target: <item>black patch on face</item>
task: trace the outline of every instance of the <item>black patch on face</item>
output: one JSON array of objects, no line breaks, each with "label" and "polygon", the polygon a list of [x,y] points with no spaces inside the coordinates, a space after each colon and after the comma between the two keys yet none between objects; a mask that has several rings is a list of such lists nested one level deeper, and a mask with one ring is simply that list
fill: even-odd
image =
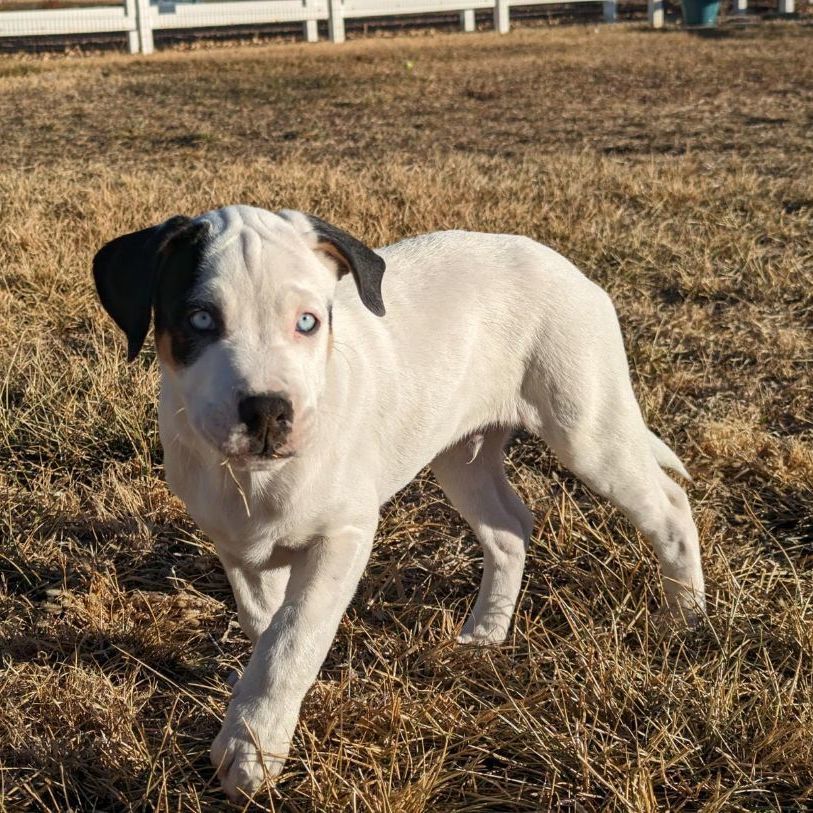
[{"label": "black patch on face", "polygon": [[[163,334],[168,336],[173,360],[180,366],[189,366],[195,361],[207,346],[223,336],[224,328],[221,312],[209,303],[197,301],[192,297],[201,275],[201,264],[207,243],[209,224],[205,221],[191,224],[189,228],[177,234],[161,248],[164,259],[161,266],[154,299],[154,318],[156,338],[159,342]],[[194,328],[188,319],[195,309],[205,309],[214,319],[214,327],[210,330],[202,331]]]},{"label": "black patch on face", "polygon": [[333,324],[333,308],[332,303],[329,303],[327,307],[328,319],[328,323],[329,331],[332,332]]}]

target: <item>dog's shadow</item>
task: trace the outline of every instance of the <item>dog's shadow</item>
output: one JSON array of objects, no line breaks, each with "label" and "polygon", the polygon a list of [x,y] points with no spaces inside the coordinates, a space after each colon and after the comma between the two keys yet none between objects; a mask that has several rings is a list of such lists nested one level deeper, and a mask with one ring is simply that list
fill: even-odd
[{"label": "dog's shadow", "polygon": [[92,577],[110,575],[121,589],[168,593],[177,591],[180,584],[189,583],[214,597],[230,595],[229,587],[212,547],[200,539],[193,522],[187,516],[179,521],[152,522],[136,516],[120,520],[92,518],[87,516],[39,509],[37,535],[41,537],[58,536],[64,562],[57,565],[42,558],[24,557],[24,567],[0,566],[6,592],[12,596],[25,596],[36,603],[59,591],[69,592],[85,588]]},{"label": "dog's shadow", "polygon": [[208,745],[218,731],[228,691],[224,678],[249,650],[249,643],[230,629],[233,607],[229,584],[214,554],[197,544],[186,522],[150,528],[150,545],[144,544],[144,524],[136,521],[98,521],[76,516],[39,514],[44,528],[60,526],[65,554],[61,568],[52,557],[30,558],[16,569],[3,562],[6,600],[25,623],[6,625],[0,643],[5,695],[11,726],[18,706],[20,724],[31,730],[0,745],[0,759],[10,773],[9,804],[15,804],[14,776],[27,774],[37,765],[39,778],[32,787],[58,786],[66,809],[151,810],[153,765],[145,764],[144,754],[163,754],[167,727],[171,727],[185,757],[169,779],[182,787],[192,773],[196,786],[210,785],[217,804],[221,804],[208,759]]},{"label": "dog's shadow", "polygon": [[[26,623],[10,628],[0,639],[0,651],[5,662],[36,663],[58,668],[61,664],[115,671],[122,658],[140,663],[146,672],[183,685],[184,681],[207,679],[216,673],[215,665],[202,670],[190,663],[209,660],[240,648],[239,640],[222,645],[229,631],[233,601],[228,581],[214,553],[189,543],[189,525],[161,525],[149,547],[129,548],[128,544],[144,526],[134,521],[99,521],[67,517],[63,514],[42,520],[62,525],[69,552],[61,566],[40,560],[28,560],[25,569],[2,568],[6,599],[25,610]],[[193,658],[183,645],[184,637],[200,639],[201,658]]]}]

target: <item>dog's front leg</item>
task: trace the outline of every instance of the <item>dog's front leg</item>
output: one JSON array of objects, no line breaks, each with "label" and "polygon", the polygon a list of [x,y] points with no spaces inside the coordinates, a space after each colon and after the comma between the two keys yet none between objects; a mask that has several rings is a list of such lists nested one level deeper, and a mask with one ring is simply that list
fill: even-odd
[{"label": "dog's front leg", "polygon": [[[239,625],[252,644],[256,644],[262,634],[268,627],[277,611],[284,601],[290,576],[291,564],[291,556],[284,551],[275,554],[269,562],[261,568],[246,565],[240,560],[235,558],[227,551],[217,550],[231,586],[237,607]],[[239,692],[241,683],[240,672],[234,670],[227,680],[235,695]]]},{"label": "dog's front leg", "polygon": [[271,564],[262,568],[248,567],[239,562],[235,562],[226,554],[219,554],[232,589],[237,607],[238,618],[241,629],[253,644],[256,644],[263,632],[267,629],[276,613],[284,601],[290,576],[291,556],[275,556]]},{"label": "dog's front leg", "polygon": [[221,730],[212,745],[211,758],[226,793],[233,799],[239,799],[242,793],[251,795],[265,780],[280,773],[288,753],[304,695],[314,681],[331,644],[340,620],[351,599],[368,560],[374,532],[374,522],[365,527],[347,526],[325,538],[320,538],[293,558],[285,598],[266,629],[260,636],[241,680],[239,693],[232,698]]}]

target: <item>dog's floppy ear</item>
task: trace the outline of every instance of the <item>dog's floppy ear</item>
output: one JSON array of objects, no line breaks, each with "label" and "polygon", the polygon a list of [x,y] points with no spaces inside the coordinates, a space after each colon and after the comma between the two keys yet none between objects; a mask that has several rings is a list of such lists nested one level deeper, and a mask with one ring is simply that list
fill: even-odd
[{"label": "dog's floppy ear", "polygon": [[159,225],[121,236],[104,245],[96,254],[93,261],[93,274],[97,292],[102,305],[113,320],[126,335],[128,346],[128,361],[133,361],[141,349],[149,329],[154,292],[162,260],[171,241],[186,230],[193,221],[189,217],[177,216]]},{"label": "dog's floppy ear", "polygon": [[[338,264],[340,277],[349,272],[353,277],[362,303],[375,315],[383,317],[386,313],[381,291],[382,279],[386,267],[384,259],[350,234],[315,216],[283,209],[279,214],[290,222],[299,230],[308,231],[316,236],[314,249],[330,255]],[[302,219],[306,220],[309,228],[303,229]]]}]

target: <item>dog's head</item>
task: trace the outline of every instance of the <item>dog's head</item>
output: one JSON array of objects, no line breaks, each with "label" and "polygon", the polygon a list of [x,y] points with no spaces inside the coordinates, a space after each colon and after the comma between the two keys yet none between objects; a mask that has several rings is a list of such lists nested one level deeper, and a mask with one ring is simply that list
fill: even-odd
[{"label": "dog's head", "polygon": [[127,337],[129,361],[138,356],[153,319],[158,356],[168,383],[177,395],[190,427],[200,440],[240,467],[265,468],[278,459],[292,456],[307,442],[324,382],[332,330],[332,302],[337,281],[348,272],[353,277],[362,303],[374,314],[384,316],[381,288],[384,260],[352,236],[317,218],[289,210],[278,213],[235,205],[194,218],[175,217],[162,224],[117,238],[103,247],[94,258],[93,271],[100,302]]}]

